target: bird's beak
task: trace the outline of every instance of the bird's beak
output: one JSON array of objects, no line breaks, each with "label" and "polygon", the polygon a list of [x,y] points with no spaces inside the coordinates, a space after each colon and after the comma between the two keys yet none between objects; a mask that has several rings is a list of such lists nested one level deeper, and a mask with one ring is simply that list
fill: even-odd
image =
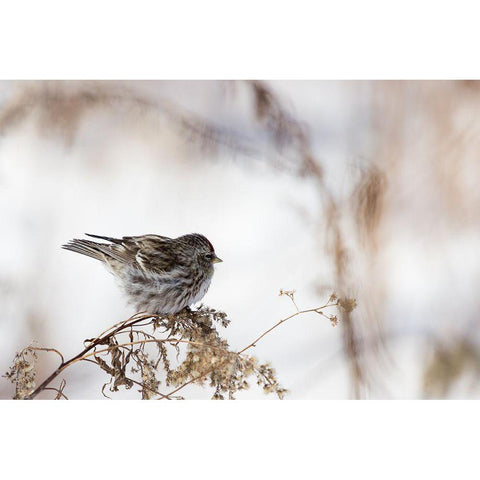
[{"label": "bird's beak", "polygon": [[224,261],[215,255],[212,260],[212,263],[220,263]]}]

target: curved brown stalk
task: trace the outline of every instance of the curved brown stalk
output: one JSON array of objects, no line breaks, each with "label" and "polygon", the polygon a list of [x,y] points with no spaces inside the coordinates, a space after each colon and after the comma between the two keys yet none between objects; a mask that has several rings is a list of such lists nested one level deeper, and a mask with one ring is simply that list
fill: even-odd
[{"label": "curved brown stalk", "polygon": [[[104,332],[104,335],[97,338],[78,354],[66,361],[62,361],[55,371],[40,384],[35,390],[25,397],[25,400],[30,400],[35,398],[40,393],[47,388],[48,385],[63,371],[71,365],[82,359],[82,357],[99,345],[104,344],[110,338],[126,327],[130,327],[149,318],[155,317],[151,315],[142,315],[140,318],[135,315],[126,321],[119,323],[121,324],[109,333]],[[49,350],[55,351],[53,348]],[[105,332],[109,332],[109,329]],[[61,358],[63,358],[60,353]]]}]

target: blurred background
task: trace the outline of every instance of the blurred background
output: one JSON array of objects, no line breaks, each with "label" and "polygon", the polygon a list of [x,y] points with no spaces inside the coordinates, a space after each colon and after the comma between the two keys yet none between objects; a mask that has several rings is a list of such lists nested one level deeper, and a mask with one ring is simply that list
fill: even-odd
[{"label": "blurred background", "polygon": [[[277,296],[280,289],[295,290],[300,309],[322,306],[332,292],[356,298],[358,307],[350,314],[343,313],[336,328],[320,316],[307,315],[294,318],[262,339],[253,353],[263,362],[270,360],[291,399],[395,398],[479,398],[480,363],[478,286],[480,279],[480,135],[480,83],[469,81],[226,81],[28,81],[0,81],[0,215],[2,228],[0,256],[0,367],[5,373],[16,352],[34,340],[42,346],[57,348],[67,359],[80,351],[84,341],[134,313],[124,300],[114,280],[98,262],[60,249],[62,243],[86,233],[114,236],[154,233],[173,237],[196,231],[207,236],[224,262],[218,266],[204,304],[227,312],[233,323],[222,333],[233,349],[240,349],[294,309],[288,298]],[[100,392],[107,375],[85,362],[65,371],[68,398],[87,399],[103,398]],[[58,364],[56,355],[41,354],[37,368],[40,381]],[[15,389],[6,378],[0,378],[0,398],[11,398]],[[184,393],[187,398],[210,398],[212,391],[195,387]],[[238,398],[269,398],[253,386]],[[139,398],[134,388],[113,394],[113,398]]]}]

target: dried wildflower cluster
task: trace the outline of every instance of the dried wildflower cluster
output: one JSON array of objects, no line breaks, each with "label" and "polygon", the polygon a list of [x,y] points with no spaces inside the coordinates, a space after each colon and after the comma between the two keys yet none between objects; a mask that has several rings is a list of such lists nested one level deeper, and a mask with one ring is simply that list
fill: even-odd
[{"label": "dried wildflower cluster", "polygon": [[163,359],[166,376],[166,385],[180,388],[184,385],[195,383],[202,385],[206,383],[215,390],[212,399],[224,399],[226,394],[229,399],[234,399],[236,392],[249,388],[248,377],[253,376],[257,377],[257,384],[263,386],[265,393],[275,393],[282,399],[286,391],[279,384],[273,369],[266,369],[264,365],[259,365],[257,359],[243,353],[230,351],[226,340],[220,337],[215,324],[227,327],[230,322],[225,313],[213,310],[207,307],[202,307],[195,311],[185,310],[173,317],[156,317],[155,322],[155,328],[159,328],[180,340],[168,343],[176,349],[176,353],[180,354],[179,344],[186,344],[185,359],[175,368],[170,368],[170,363],[165,363],[166,352],[159,353],[159,357]]},{"label": "dried wildflower cluster", "polygon": [[8,372],[4,376],[10,380],[15,384],[15,394],[14,399],[24,399],[29,393],[35,389],[35,365],[38,357],[36,352],[32,346],[28,346],[16,354],[13,363]]},{"label": "dried wildflower cluster", "polygon": [[[45,390],[57,391],[56,399],[67,398],[63,392],[65,381],[61,382],[59,388],[48,387],[67,367],[81,361],[93,363],[109,375],[109,379],[102,388],[102,393],[107,396],[105,390],[116,393],[121,387],[129,389],[137,385],[142,399],[179,399],[184,398],[177,393],[189,384],[212,387],[212,399],[234,399],[237,393],[250,387],[251,377],[266,394],[275,393],[281,400],[288,391],[279,384],[274,368],[268,363],[260,363],[255,357],[245,353],[267,334],[286,321],[301,314],[316,313],[330,320],[333,326],[338,323],[337,317],[324,311],[328,307],[354,308],[356,302],[351,299],[340,299],[333,293],[326,304],[321,307],[305,310],[299,310],[295,301],[294,292],[281,290],[279,294],[289,297],[297,312],[281,320],[240,351],[232,351],[225,339],[220,336],[218,327],[226,328],[230,322],[225,313],[201,305],[196,311],[187,308],[176,314],[168,315],[154,315],[136,314],[127,320],[114,325],[97,337],[85,340],[83,351],[66,362],[60,352],[54,349],[29,346],[16,355],[13,366],[6,375],[16,386],[15,399],[32,399]],[[35,362],[38,351],[55,352],[62,359],[59,367],[36,388],[35,381]]]},{"label": "dried wildflower cluster", "polygon": [[[128,389],[137,384],[140,388],[142,399],[161,398],[183,398],[174,394],[186,385],[194,383],[204,385],[207,381],[214,390],[213,398],[224,398],[224,394],[228,394],[228,398],[233,399],[235,392],[249,387],[247,377],[255,374],[262,378],[262,382],[269,382],[277,387],[282,396],[284,392],[274,376],[274,372],[265,380],[254,358],[231,351],[226,340],[220,337],[217,326],[228,327],[229,321],[225,313],[203,306],[196,310],[185,309],[175,315],[155,316],[137,316],[130,319],[112,336],[107,335],[106,340],[90,339],[97,344],[91,353],[86,354],[111,376],[109,382],[104,385],[103,392],[107,386],[111,392],[117,391],[121,385]],[[162,384],[166,387],[176,387],[169,393],[160,393],[159,388]],[[100,344],[108,347],[99,349]],[[140,377],[137,381],[134,376]]]},{"label": "dried wildflower cluster", "polygon": [[[299,310],[294,298],[295,290],[290,291],[281,289],[279,293],[280,296],[288,296],[297,310],[297,314],[310,312],[314,312],[328,319],[333,327],[337,326],[339,322],[338,316],[324,311],[328,307],[339,307],[343,312],[350,313],[356,308],[356,299],[346,297],[344,298],[340,298],[334,293],[331,294],[326,304],[320,307],[313,309],[301,311]],[[290,316],[286,319],[292,318]]]}]

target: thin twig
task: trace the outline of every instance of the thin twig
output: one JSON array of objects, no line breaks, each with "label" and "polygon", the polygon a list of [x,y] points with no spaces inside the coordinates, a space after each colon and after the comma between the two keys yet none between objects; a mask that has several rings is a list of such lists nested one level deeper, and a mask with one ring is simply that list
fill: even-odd
[{"label": "thin twig", "polygon": [[60,356],[62,364],[63,362],[64,364],[64,358],[62,354],[57,350],[53,348],[47,348],[30,346],[29,348],[32,350],[41,351],[52,352],[56,353]]},{"label": "thin twig", "polygon": [[320,310],[327,307],[336,305],[336,303],[331,304],[327,303],[321,307],[303,310],[299,310],[293,314],[281,320],[264,332],[252,342],[244,348],[238,352],[240,354],[253,347],[257,345],[255,344],[266,335],[278,327],[285,322],[295,317],[303,314],[315,312],[316,313],[320,313]]},{"label": "thin twig", "polygon": [[[297,307],[297,312],[283,319],[278,322],[273,326],[264,332],[252,342],[244,348],[236,353],[239,355],[251,348],[255,346],[257,342],[270,332],[285,322],[297,316],[307,313],[313,313],[311,312],[319,313],[319,311],[327,307],[334,306],[338,305],[338,302],[330,302],[330,299],[326,304],[320,307],[300,311]],[[188,385],[206,376],[212,372],[216,368],[212,368],[186,382],[167,394],[166,396],[168,397],[182,389]],[[290,297],[294,304],[296,305],[292,297]]]}]

